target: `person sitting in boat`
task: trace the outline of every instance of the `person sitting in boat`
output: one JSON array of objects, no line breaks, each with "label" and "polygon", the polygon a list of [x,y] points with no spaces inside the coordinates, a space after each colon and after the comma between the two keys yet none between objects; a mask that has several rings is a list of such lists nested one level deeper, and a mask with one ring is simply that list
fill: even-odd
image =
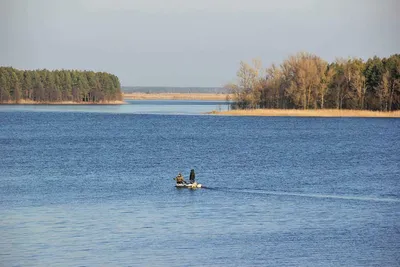
[{"label": "person sitting in boat", "polygon": [[175,179],[177,184],[181,184],[185,183],[186,185],[186,183],[182,174],[180,172],[177,177]]},{"label": "person sitting in boat", "polygon": [[190,174],[190,179],[189,177],[190,184],[196,183],[195,182],[195,174],[194,169],[191,169]]}]

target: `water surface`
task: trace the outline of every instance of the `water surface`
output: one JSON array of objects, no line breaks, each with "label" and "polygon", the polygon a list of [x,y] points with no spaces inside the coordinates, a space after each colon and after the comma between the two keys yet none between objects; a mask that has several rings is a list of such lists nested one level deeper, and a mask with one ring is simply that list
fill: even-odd
[{"label": "water surface", "polygon": [[[46,110],[15,109],[19,106],[0,106],[0,266],[400,266],[400,196],[399,139],[400,119],[253,117],[202,116],[203,109],[210,112],[216,105],[197,106],[184,101],[180,104],[137,104],[130,112],[112,111],[120,107],[97,106],[93,107],[51,106]],[[180,170],[187,178],[191,167],[196,170],[198,181],[210,188],[199,190],[175,189],[173,178]]]},{"label": "water surface", "polygon": [[223,101],[200,101],[194,100],[190,101],[186,100],[185,101],[177,100],[125,100],[126,104],[122,105],[95,105],[91,104],[85,105],[86,104],[72,105],[0,105],[0,111],[17,111],[40,112],[72,112],[109,113],[132,114],[201,114],[215,110],[222,111],[228,110],[229,102]]}]

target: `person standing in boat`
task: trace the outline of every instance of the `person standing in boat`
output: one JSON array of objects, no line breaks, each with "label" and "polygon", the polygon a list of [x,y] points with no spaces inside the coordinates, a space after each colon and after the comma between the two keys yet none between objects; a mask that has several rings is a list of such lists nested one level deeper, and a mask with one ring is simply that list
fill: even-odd
[{"label": "person standing in boat", "polygon": [[186,183],[182,174],[180,172],[177,177],[175,179],[177,184],[182,184]]},{"label": "person standing in boat", "polygon": [[190,173],[190,177],[189,180],[191,184],[195,183],[195,173],[194,169],[191,169]]}]

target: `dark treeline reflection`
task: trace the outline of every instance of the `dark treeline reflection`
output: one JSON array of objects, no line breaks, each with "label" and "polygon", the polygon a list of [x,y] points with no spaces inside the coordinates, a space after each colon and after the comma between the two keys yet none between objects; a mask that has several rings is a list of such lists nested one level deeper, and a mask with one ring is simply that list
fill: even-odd
[{"label": "dark treeline reflection", "polygon": [[329,63],[315,55],[307,53],[299,53],[288,58],[279,66],[273,65],[266,69],[263,69],[259,60],[253,60],[252,66],[242,61],[237,74],[238,80],[237,84],[230,84],[226,86],[233,94],[233,108],[240,109],[269,108],[286,109],[350,109],[391,111],[400,109],[400,55],[398,54],[385,58],[374,57],[364,61],[358,58],[338,59],[334,63]]},{"label": "dark treeline reflection", "polygon": [[78,102],[99,103],[113,101],[117,101],[122,99],[120,82],[117,76],[107,73],[101,72],[70,70],[57,70],[53,71],[45,70],[20,70],[9,67],[0,67],[0,103],[18,103],[26,101],[45,102],[63,102],[67,101]]}]

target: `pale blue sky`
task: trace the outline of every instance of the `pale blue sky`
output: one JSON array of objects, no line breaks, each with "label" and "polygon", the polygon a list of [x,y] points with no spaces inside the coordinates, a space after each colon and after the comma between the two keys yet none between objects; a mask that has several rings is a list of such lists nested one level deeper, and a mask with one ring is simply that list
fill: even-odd
[{"label": "pale blue sky", "polygon": [[400,52],[399,15],[400,1],[396,0],[242,0],[64,0],[0,0],[0,65],[26,69],[46,68],[51,69],[83,69],[111,72],[119,77],[123,85],[170,86],[220,86],[234,80],[240,60],[262,59],[265,67],[274,62],[279,63],[289,55],[301,51],[314,52],[330,62],[337,57],[357,56],[365,59],[374,55],[383,57]]}]

